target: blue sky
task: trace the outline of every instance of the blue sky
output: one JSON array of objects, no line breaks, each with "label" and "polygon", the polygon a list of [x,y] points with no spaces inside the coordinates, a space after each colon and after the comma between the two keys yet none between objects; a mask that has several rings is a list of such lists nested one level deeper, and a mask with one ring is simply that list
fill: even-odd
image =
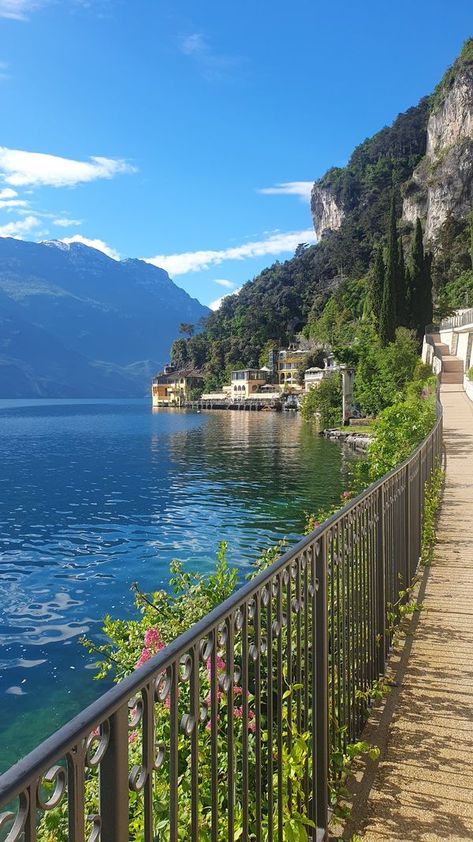
[{"label": "blue sky", "polygon": [[308,185],[331,165],[344,165],[354,146],[431,91],[473,29],[471,0],[384,3],[380,0],[317,2],[306,0],[240,0],[236,4],[207,0],[0,0],[0,235],[27,239],[82,238],[118,257],[143,257],[164,266],[179,285],[208,305],[277,259],[287,259],[299,241],[313,239],[308,200]]}]

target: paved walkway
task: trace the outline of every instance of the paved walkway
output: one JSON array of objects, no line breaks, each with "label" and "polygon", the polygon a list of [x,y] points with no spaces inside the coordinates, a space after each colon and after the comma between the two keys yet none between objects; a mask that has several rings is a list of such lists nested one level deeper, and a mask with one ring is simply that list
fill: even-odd
[{"label": "paved walkway", "polygon": [[382,748],[379,764],[369,764],[355,790],[353,816],[343,835],[347,840],[355,833],[368,842],[387,840],[473,840],[473,404],[458,385],[449,378],[442,385],[446,454],[446,482],[438,529],[438,541],[433,565],[425,574],[418,599],[425,606],[402,650],[395,654],[391,670],[395,685],[369,726],[368,738]]}]

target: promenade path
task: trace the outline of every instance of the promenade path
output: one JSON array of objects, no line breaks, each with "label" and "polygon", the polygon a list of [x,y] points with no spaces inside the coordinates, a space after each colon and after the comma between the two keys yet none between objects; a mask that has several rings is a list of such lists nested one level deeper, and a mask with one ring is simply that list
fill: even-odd
[{"label": "promenade path", "polygon": [[441,395],[444,412],[444,440],[446,451],[446,478],[434,562],[425,572],[417,599],[425,607],[414,619],[404,644],[394,655],[389,669],[393,686],[384,703],[374,714],[367,728],[366,738],[381,747],[380,761],[368,764],[354,785],[352,817],[343,831],[343,838],[350,839],[354,833],[367,842],[386,840],[473,840],[473,404],[467,397],[461,385],[455,358],[448,356],[447,346],[440,346],[444,359]]}]

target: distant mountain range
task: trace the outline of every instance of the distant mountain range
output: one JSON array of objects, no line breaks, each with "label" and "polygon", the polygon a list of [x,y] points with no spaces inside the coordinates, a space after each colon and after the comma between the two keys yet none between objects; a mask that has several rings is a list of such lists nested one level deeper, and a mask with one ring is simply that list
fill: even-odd
[{"label": "distant mountain range", "polygon": [[173,283],[165,271],[137,259],[115,261],[99,251],[79,243],[65,244],[59,241],[35,243],[0,237],[0,397],[129,397],[146,395],[151,375],[168,359],[171,344],[177,335],[180,322],[196,324],[211,312]]}]

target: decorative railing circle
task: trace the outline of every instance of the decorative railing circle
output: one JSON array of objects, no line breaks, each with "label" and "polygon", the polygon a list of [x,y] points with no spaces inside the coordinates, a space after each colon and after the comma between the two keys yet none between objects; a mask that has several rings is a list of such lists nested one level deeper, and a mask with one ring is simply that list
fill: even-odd
[{"label": "decorative railing circle", "polygon": [[[37,799],[39,807],[46,811],[52,810],[59,805],[66,791],[67,779],[67,774],[64,766],[54,765],[44,774],[38,783],[37,790]],[[54,788],[52,794],[46,793],[46,798],[43,793],[43,781],[47,784],[53,784]]]}]

